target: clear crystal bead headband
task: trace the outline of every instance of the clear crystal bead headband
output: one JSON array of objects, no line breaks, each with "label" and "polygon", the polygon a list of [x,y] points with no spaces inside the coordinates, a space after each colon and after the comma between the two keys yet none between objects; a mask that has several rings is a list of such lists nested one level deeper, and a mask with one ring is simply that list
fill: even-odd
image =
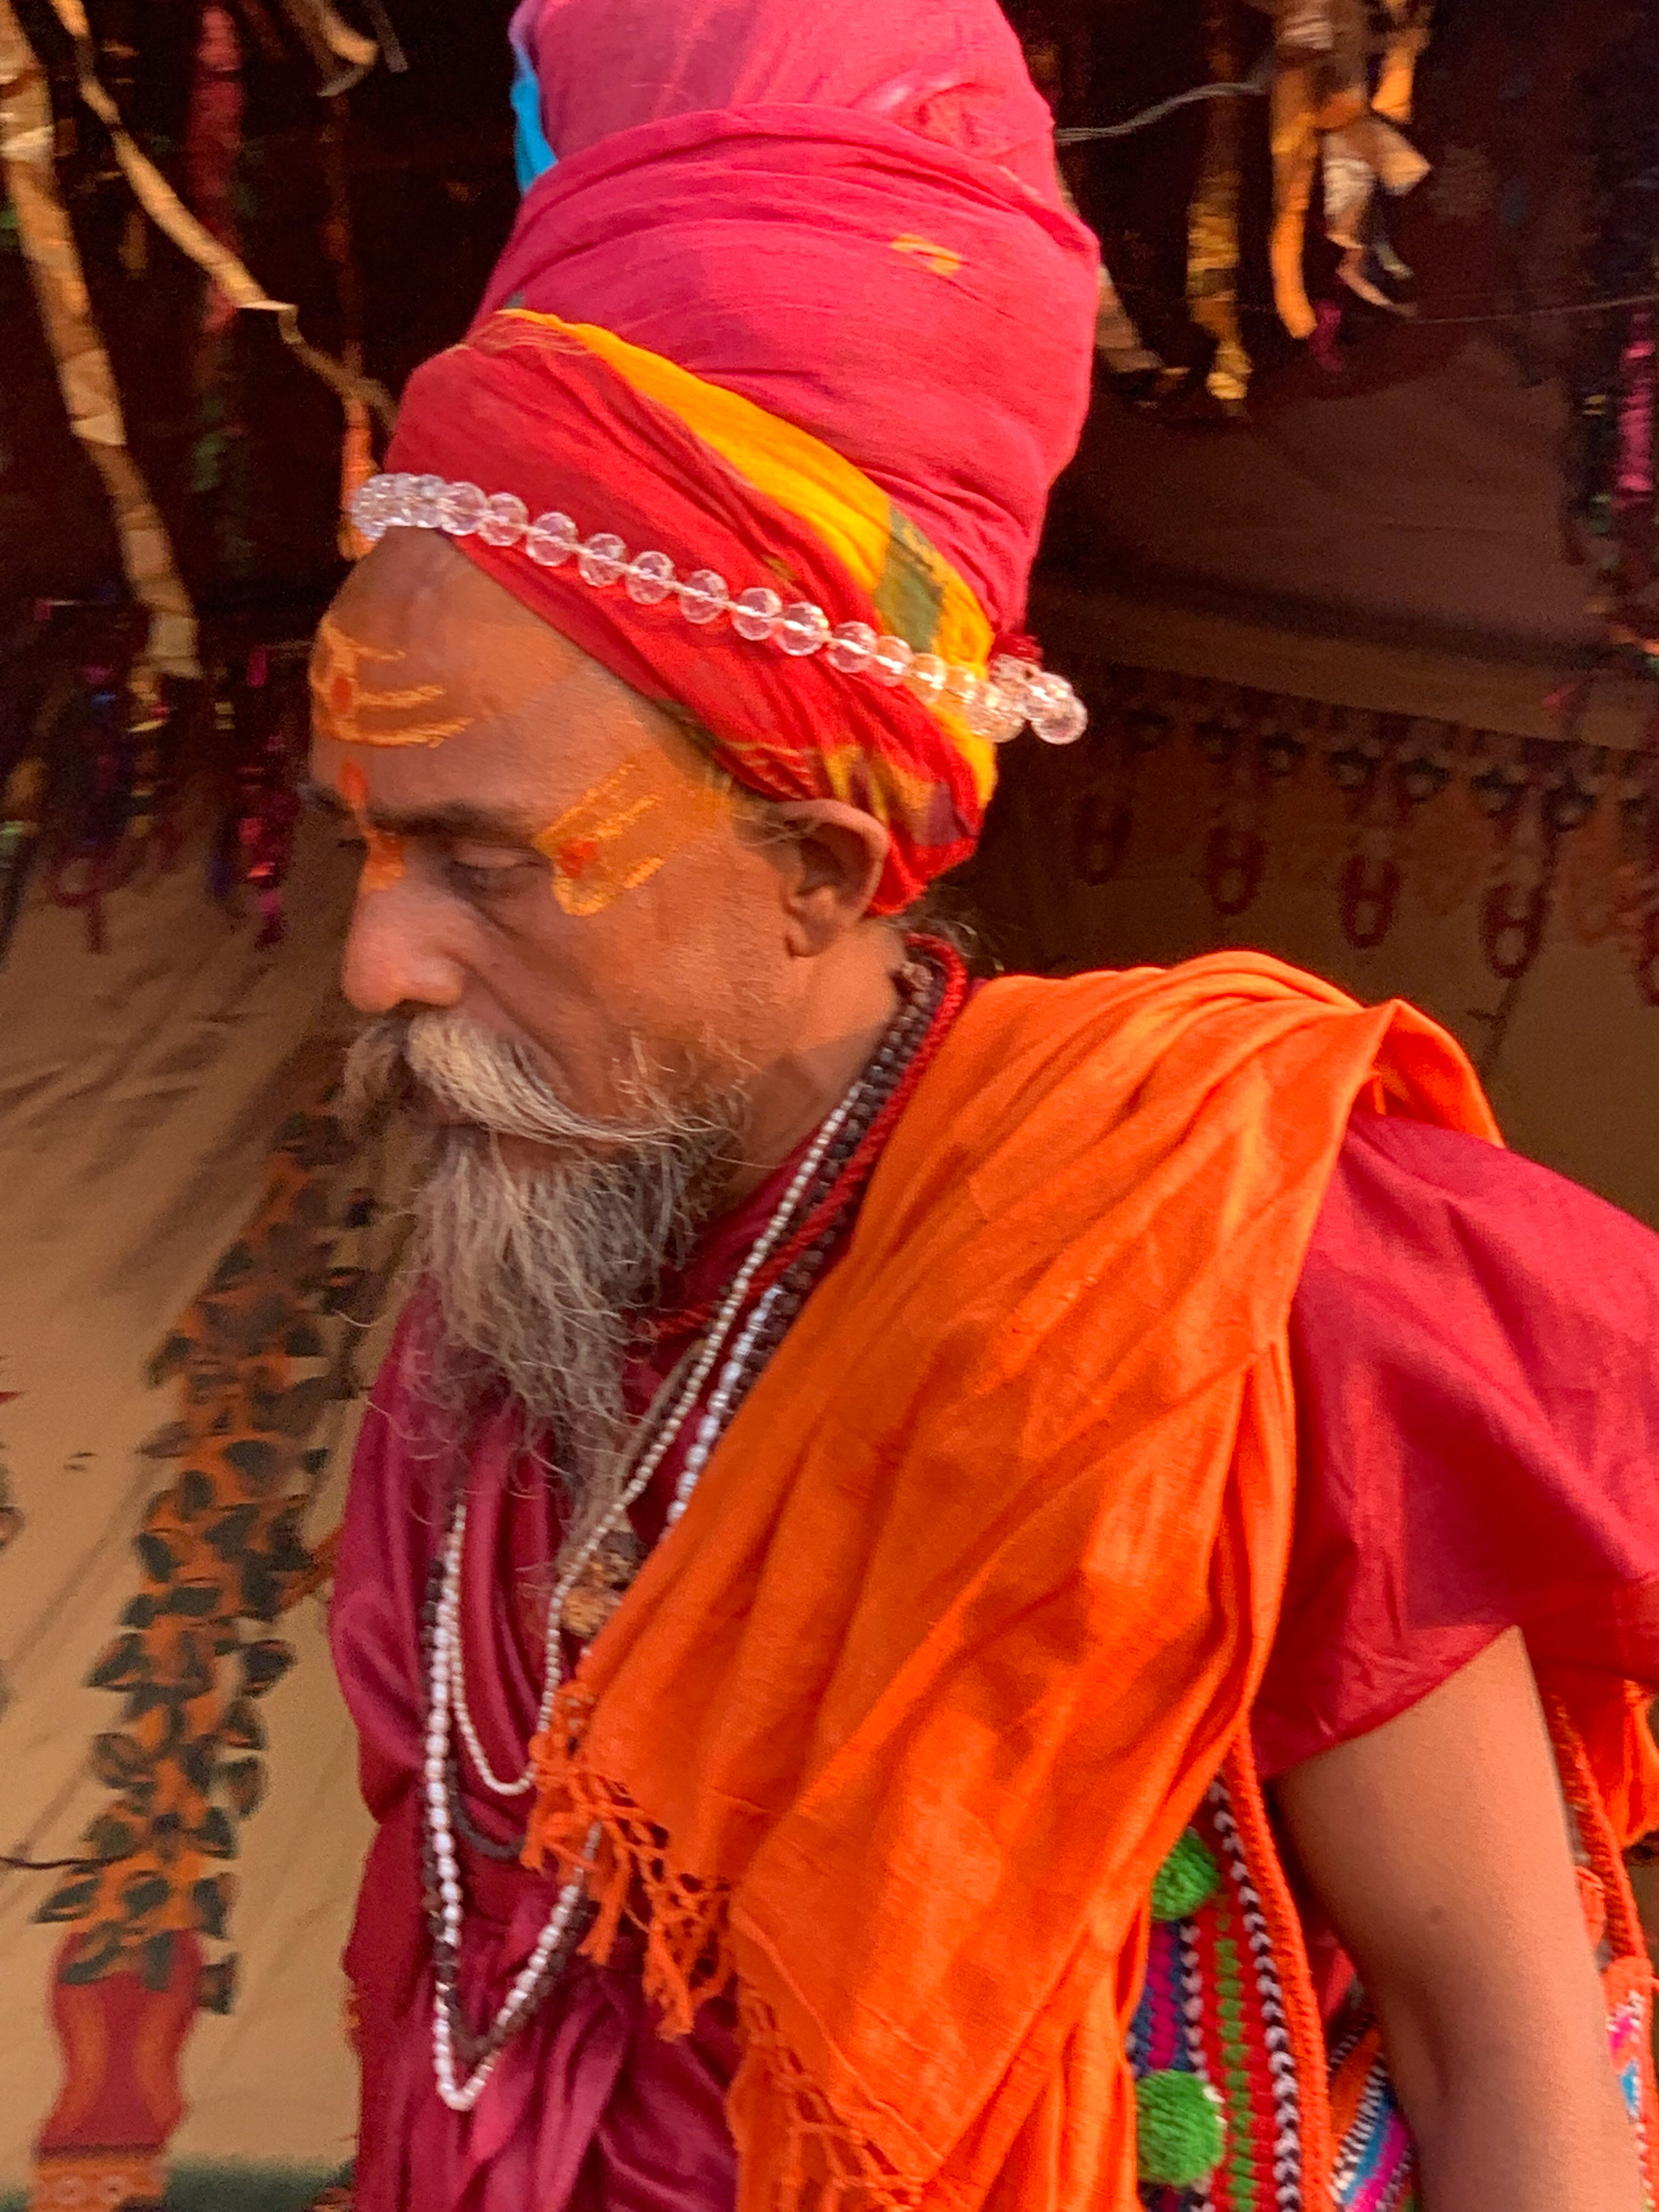
[{"label": "clear crystal bead headband", "polygon": [[944,699],[954,705],[972,732],[1000,745],[1028,726],[1045,743],[1065,745],[1083,735],[1088,712],[1066,680],[1024,660],[1001,655],[985,670],[951,664],[857,620],[832,628],[823,608],[805,600],[787,605],[775,590],[761,585],[732,594],[725,579],[707,568],[679,579],[668,555],[650,550],[631,556],[620,537],[602,531],[584,539],[569,515],[553,511],[532,519],[524,502],[510,493],[489,496],[475,483],[391,472],[372,477],[355,494],[351,518],[364,538],[374,543],[395,526],[435,530],[457,538],[476,534],[493,547],[520,547],[533,563],[553,569],[573,560],[584,583],[600,590],[621,582],[633,601],[646,607],[676,599],[683,618],[701,627],[728,620],[738,635],[753,643],[773,642],[792,658],[823,653],[838,672],[892,688],[903,684],[929,707]]}]

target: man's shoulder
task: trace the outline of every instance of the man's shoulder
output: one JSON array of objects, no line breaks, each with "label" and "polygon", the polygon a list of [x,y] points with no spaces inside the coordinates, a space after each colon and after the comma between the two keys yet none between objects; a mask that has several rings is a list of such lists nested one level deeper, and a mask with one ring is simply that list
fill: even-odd
[{"label": "man's shoulder", "polygon": [[1512,1282],[1524,1280],[1553,1303],[1571,1286],[1575,1296],[1594,1288],[1599,1304],[1616,1279],[1622,1304],[1638,1283],[1651,1319],[1659,1320],[1659,1235],[1632,1215],[1560,1172],[1516,1152],[1450,1128],[1406,1117],[1360,1113],[1351,1122],[1326,1212],[1329,1227],[1365,1231],[1350,1239],[1381,1251],[1407,1243],[1438,1248],[1449,1267],[1498,1268]]},{"label": "man's shoulder", "polygon": [[1173,965],[1085,969],[1063,975],[1004,974],[975,985],[951,1038],[952,1056],[963,1060],[977,1058],[1006,1066],[1015,1055],[1027,1058],[1034,1069],[1051,1060],[1057,1074],[1099,1053],[1132,1053],[1148,1073],[1166,1051],[1197,1036],[1233,1037],[1254,1024],[1264,1037],[1301,1017],[1364,1016],[1367,1011],[1334,985],[1264,953],[1231,950],[1202,955]]}]

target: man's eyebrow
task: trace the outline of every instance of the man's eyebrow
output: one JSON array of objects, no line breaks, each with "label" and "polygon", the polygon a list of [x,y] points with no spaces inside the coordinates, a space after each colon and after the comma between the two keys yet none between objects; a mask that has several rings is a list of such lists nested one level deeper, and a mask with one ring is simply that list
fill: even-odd
[{"label": "man's eyebrow", "polygon": [[[369,827],[384,834],[409,837],[530,846],[536,834],[536,827],[522,817],[459,801],[442,805],[402,810],[368,805],[363,816]],[[312,781],[304,787],[307,800],[333,814],[356,820],[356,812],[338,793],[325,784]]]}]

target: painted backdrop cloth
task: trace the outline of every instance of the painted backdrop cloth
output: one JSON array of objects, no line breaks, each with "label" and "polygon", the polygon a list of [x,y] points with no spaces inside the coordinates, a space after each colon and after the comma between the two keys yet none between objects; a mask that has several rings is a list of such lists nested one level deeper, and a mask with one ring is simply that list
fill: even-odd
[{"label": "painted backdrop cloth", "polygon": [[[148,1364],[211,1279],[270,1292],[280,1322],[310,1328],[331,1241],[343,1291],[356,1265],[383,1266],[386,1243],[370,1226],[337,1238],[333,1224],[378,1187],[373,1157],[301,1174],[304,1212],[247,1243],[295,1113],[307,1131],[346,1040],[333,982],[356,868],[333,830],[301,821],[290,873],[289,939],[278,958],[258,945],[257,915],[235,927],[207,890],[210,827],[106,903],[107,951],[88,957],[84,911],[31,899],[0,972],[0,1853],[44,1861],[86,1857],[88,1832],[125,1818],[107,1746],[130,1750],[130,1690],[106,1688],[100,1657],[145,1617],[139,1664],[167,1642],[170,1619],[149,1598],[153,1514],[194,1463],[154,1455],[153,1439],[181,1416],[187,1387],[204,1419],[234,1407],[232,1443],[246,1436],[251,1387],[272,1410],[266,1349],[234,1327],[223,1353],[151,1387]],[[327,1447],[306,1516],[284,1514],[280,1553],[258,1535],[289,1495],[288,1459],[249,1467],[248,1510],[216,1504],[198,1525],[222,1530],[213,1571],[232,1587],[246,1568],[267,1614],[234,1624],[210,1662],[212,1684],[169,1730],[138,1836],[164,1851],[166,1897],[131,1866],[82,1884],[80,1917],[36,1916],[76,1875],[0,1869],[0,1966],[8,1993],[0,2098],[0,2203],[95,2204],[147,2197],[243,2212],[302,2205],[349,2159],[359,2100],[345,2036],[339,1959],[371,1831],[356,1787],[356,1742],[330,1666],[320,1597],[280,1610],[289,1571],[339,1525],[356,1415],[330,1401],[304,1446]],[[226,1869],[217,1936],[180,1936],[166,1990],[116,1973],[58,1995],[58,1973],[115,1891],[126,1937],[185,1923],[194,1878]],[[201,1759],[208,1729],[243,1681],[241,1650],[258,1644],[270,1666],[246,1732],[260,1747]],[[382,1346],[343,1317],[321,1320],[314,1373],[373,1375]],[[205,1954],[228,2009],[190,2008],[190,1953]],[[199,1865],[197,1812],[208,1791],[228,1863]],[[180,1652],[206,1647],[198,1611]],[[51,2163],[35,2154],[54,2114]]]},{"label": "painted backdrop cloth", "polygon": [[[1314,1232],[1291,1311],[1290,1338],[1300,1410],[1296,1525],[1284,1609],[1253,1719],[1258,1757],[1269,1775],[1380,1724],[1433,1688],[1508,1626],[1520,1626],[1556,1657],[1635,1675],[1659,1691],[1659,1543],[1650,1493],[1659,1444],[1659,1382],[1647,1351],[1659,1328],[1659,1239],[1626,1216],[1535,1164],[1458,1134],[1361,1113],[1351,1125]],[[738,2059],[730,2004],[706,2003],[690,2039],[667,2043],[655,2032],[634,1957],[609,1968],[580,1961],[502,2063],[499,2102],[471,2122],[447,2114],[431,2086],[427,1948],[419,1903],[417,1805],[422,1696],[411,1622],[435,1542],[434,1472],[402,1346],[386,1363],[361,1449],[335,1600],[335,1646],[362,1745],[364,1785],[380,1826],[352,1945],[367,2098],[356,2197],[365,2212],[731,2212],[736,2160],[722,2101]],[[542,1648],[536,1603],[559,1536],[554,1493],[522,1467],[508,1424],[498,1421],[477,1440],[464,1613],[471,1692],[492,1759],[510,1764],[532,1727]],[[544,1879],[467,1852],[465,1877],[486,1917],[471,1934],[468,1993],[478,2011],[498,2002],[549,1907]],[[709,1237],[673,1297],[691,1305],[719,1289],[793,1172],[791,1164]],[[641,1347],[630,1373],[630,1400],[641,1405],[684,1347],[677,1339]],[[678,1477],[676,1455],[635,1510],[635,1528],[653,1539]],[[498,1838],[507,1834],[475,1784],[468,1816]]]},{"label": "painted backdrop cloth", "polygon": [[[846,1257],[814,1297],[710,1466],[681,1530],[653,1559],[578,1678],[598,1702],[580,1753],[669,1839],[647,1866],[601,1788],[570,1769],[574,1819],[609,1804],[615,1857],[597,1893],[620,1904],[618,1877],[646,1885],[650,1976],[671,2010],[695,1997],[704,1947],[730,1945],[744,2004],[744,2061],[727,2105],[756,2202],[791,2182],[770,2023],[817,2082],[843,2148],[868,2163],[948,2160],[929,2194],[1042,2187],[1028,2162],[1058,2110],[1105,2198],[1133,2185],[1121,2033],[1136,1973],[1132,1942],[1152,1874],[1242,1721],[1260,1674],[1284,1572],[1295,1460],[1286,1337],[1291,1296],[1351,1105],[1362,1091],[1424,1115],[1491,1129],[1466,1063],[1432,1026],[1398,1006],[1368,1012],[1267,959],[1220,957],[1176,972],[989,986],[961,1018],[882,1160]],[[896,2063],[872,2104],[873,2051],[914,2002],[928,2005],[933,2049],[919,2078]],[[866,1919],[863,1948],[834,1932],[843,1870]],[[687,1895],[716,1905],[729,1883],[732,1918],[699,1926]],[[873,1728],[886,1747],[868,1768],[846,1744]],[[1026,1684],[1019,1726],[991,1708]],[[926,1771],[927,1821],[905,1824]],[[908,1915],[908,1944],[884,1937],[894,1914]]]}]

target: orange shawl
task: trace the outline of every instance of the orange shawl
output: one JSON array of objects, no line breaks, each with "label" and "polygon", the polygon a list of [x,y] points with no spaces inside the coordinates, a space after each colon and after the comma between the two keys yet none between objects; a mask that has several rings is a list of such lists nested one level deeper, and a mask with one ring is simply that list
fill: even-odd
[{"label": "orange shawl", "polygon": [[736,1977],[745,2053],[730,2100],[742,2210],[1136,2205],[1133,2101],[1124,2057],[1152,1880],[1243,1727],[1273,1632],[1289,1540],[1296,1455],[1286,1323],[1304,1255],[1352,1108],[1396,1110],[1496,1139],[1489,1109],[1458,1046],[1407,1006],[1368,1009],[1261,955],[1221,953],[1174,969],[992,984],[962,1016],[882,1158],[846,1257],[816,1293],[711,1461],[679,1532],[659,1549],[586,1657],[546,1739],[531,1851],[575,1860],[593,1819],[603,1822],[592,1950],[602,1956],[624,1908],[648,1918],[647,1984],[676,2032],[703,1994]]}]

